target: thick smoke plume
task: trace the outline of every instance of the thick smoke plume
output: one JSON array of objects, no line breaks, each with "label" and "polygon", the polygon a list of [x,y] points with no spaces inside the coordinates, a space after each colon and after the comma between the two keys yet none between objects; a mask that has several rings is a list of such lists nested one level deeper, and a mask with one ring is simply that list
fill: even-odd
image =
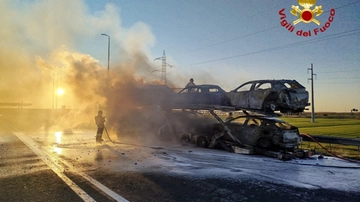
[{"label": "thick smoke plume", "polygon": [[[130,134],[129,129],[137,129],[148,132],[155,132],[158,127],[164,123],[164,118],[161,110],[154,108],[139,108],[137,101],[139,89],[148,84],[161,84],[158,74],[151,74],[152,70],[160,68],[153,66],[153,57],[148,49],[154,44],[155,39],[148,26],[140,22],[129,28],[122,28],[118,8],[108,3],[103,10],[91,14],[83,1],[73,1],[69,0],[59,1],[40,0],[27,2],[20,1],[2,0],[0,4],[0,99],[0,103],[12,103],[23,102],[32,104],[31,108],[44,109],[63,109],[65,115],[47,122],[44,127],[47,131],[57,127],[73,130],[80,127],[95,128],[94,117],[98,110],[103,110],[107,117],[107,124],[113,134]],[[85,52],[89,49],[91,53],[106,52],[106,39],[100,34],[105,32],[112,36],[112,55],[110,72],[106,67],[106,63],[101,65],[97,58]],[[187,78],[178,74],[181,84],[185,85]],[[59,88],[63,89],[64,95],[56,94]],[[167,86],[174,87],[169,81]],[[99,47],[103,47],[101,51],[96,51]],[[106,57],[105,53],[102,57]]]},{"label": "thick smoke plume", "polygon": [[[53,108],[80,109],[88,115],[87,119],[94,116],[99,108],[110,114],[117,105],[127,106],[126,101],[122,96],[128,94],[122,90],[145,83],[144,74],[148,82],[154,79],[148,73],[155,69],[148,63],[149,46],[154,43],[154,38],[148,26],[142,23],[137,23],[131,28],[122,28],[118,8],[109,3],[101,12],[89,13],[83,1],[48,1],[42,0],[29,2],[0,0],[0,23],[2,27],[0,31],[0,103],[16,103],[20,102],[31,103],[33,108]],[[97,50],[98,44],[106,45],[106,39],[101,36],[102,32],[111,33],[113,57],[110,72],[92,56],[84,53],[75,47],[83,47]],[[84,122],[86,118],[79,116],[71,121],[72,125]],[[56,94],[58,88],[64,89],[65,93],[61,95]],[[82,43],[94,40],[94,45]],[[119,101],[110,100],[109,96],[118,98]],[[110,89],[117,89],[117,95]],[[107,53],[105,47],[103,52]]]},{"label": "thick smoke plume", "polygon": [[[72,104],[68,107],[76,109],[69,112],[66,116],[61,119],[60,123],[64,126],[71,128],[76,128],[82,126],[89,126],[94,125],[94,117],[98,110],[102,110],[107,117],[107,122],[108,128],[113,133],[129,133],[133,129],[146,128],[150,125],[156,127],[149,131],[154,132],[156,128],[164,121],[161,110],[149,108],[141,108],[138,92],[147,84],[161,83],[155,80],[148,82],[142,77],[137,75],[138,71],[137,66],[152,68],[144,62],[147,58],[140,58],[139,54],[133,56],[136,60],[140,64],[135,63],[127,64],[123,63],[113,68],[114,70],[109,71],[98,63],[95,59],[88,55],[77,53],[72,53],[63,48],[49,55],[48,61],[37,57],[37,67],[44,71],[47,69],[55,69],[55,65],[60,66],[56,73],[62,82],[61,85],[65,90],[66,93],[60,98],[62,102]],[[156,124],[150,124],[151,121]]]}]

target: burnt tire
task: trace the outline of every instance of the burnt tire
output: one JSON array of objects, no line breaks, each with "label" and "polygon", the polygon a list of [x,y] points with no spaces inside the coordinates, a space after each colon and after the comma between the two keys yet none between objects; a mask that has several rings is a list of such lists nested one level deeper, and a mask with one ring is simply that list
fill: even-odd
[{"label": "burnt tire", "polygon": [[199,147],[206,148],[210,145],[209,144],[205,137],[201,136],[197,139],[197,146]]},{"label": "burnt tire", "polygon": [[271,141],[269,139],[265,138],[260,138],[257,142],[257,146],[264,149],[269,149],[272,145]]},{"label": "burnt tire", "polygon": [[189,144],[191,142],[190,135],[188,134],[182,134],[180,138],[180,142],[183,144]]},{"label": "burnt tire", "polygon": [[170,140],[171,134],[172,133],[168,131],[170,131],[169,129],[169,125],[168,127],[165,123],[164,125],[161,125],[157,130],[157,131],[156,135],[159,140],[163,140],[167,141]]},{"label": "burnt tire", "polygon": [[263,106],[264,111],[267,113],[274,113],[274,112],[276,109],[276,104],[275,106],[274,101],[270,100],[269,100],[265,102]]}]

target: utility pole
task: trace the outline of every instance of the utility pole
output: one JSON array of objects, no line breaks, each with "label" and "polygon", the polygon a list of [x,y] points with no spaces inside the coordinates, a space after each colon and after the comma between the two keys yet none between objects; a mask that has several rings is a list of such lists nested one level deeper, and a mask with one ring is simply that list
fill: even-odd
[{"label": "utility pole", "polygon": [[165,50],[163,52],[163,56],[158,58],[155,58],[154,61],[156,60],[160,60],[161,58],[162,62],[161,75],[161,79],[165,85],[167,83],[166,72],[166,67],[168,66],[172,67],[172,66],[166,63],[166,59]]},{"label": "utility pole", "polygon": [[108,75],[109,75],[110,63],[110,36],[106,34],[100,34],[107,37],[108,37],[108,56],[107,61],[108,59],[107,63],[108,61],[107,67],[108,71]]},{"label": "utility pole", "polygon": [[52,102],[52,109],[54,109],[55,97],[55,74],[53,70],[53,95],[52,99],[53,97]]},{"label": "utility pole", "polygon": [[308,80],[311,80],[311,104],[312,108],[311,121],[313,124],[315,121],[315,116],[314,101],[314,81],[313,83],[314,79],[313,76],[315,75],[316,77],[316,74],[313,73],[313,65],[311,62],[311,67],[307,69],[310,70],[311,74],[311,78],[308,78]]}]

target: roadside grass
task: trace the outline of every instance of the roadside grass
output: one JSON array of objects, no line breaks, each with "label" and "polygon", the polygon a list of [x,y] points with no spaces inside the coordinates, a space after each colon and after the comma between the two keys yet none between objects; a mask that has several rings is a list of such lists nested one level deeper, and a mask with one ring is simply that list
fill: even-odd
[{"label": "roadside grass", "polygon": [[[300,133],[310,134],[310,135],[339,137],[346,138],[360,138],[360,119],[342,118],[316,118],[314,123],[311,123],[311,118],[301,118],[281,117],[281,119],[299,128]],[[360,146],[349,146],[345,145],[324,143],[320,143],[326,150],[322,148],[315,142],[307,142],[303,141],[301,147],[301,148],[310,150],[314,150],[319,153],[328,153],[327,150],[337,155],[345,157],[360,159]]]},{"label": "roadside grass", "polygon": [[360,120],[356,119],[341,119],[327,118],[323,118],[315,119],[315,123],[311,123],[311,119],[307,118],[297,118],[281,117],[281,119],[299,128],[300,133],[304,133],[312,135],[319,135],[339,137],[350,138],[360,138]]},{"label": "roadside grass", "polygon": [[[315,118],[315,122],[311,124],[311,118],[299,117],[291,117],[283,116],[278,118],[283,120],[299,128],[300,133],[303,133],[313,135],[317,135],[330,136],[348,138],[360,138],[360,119],[348,118],[335,118],[331,117],[325,118]],[[226,115],[219,115],[224,120],[226,117]]]}]

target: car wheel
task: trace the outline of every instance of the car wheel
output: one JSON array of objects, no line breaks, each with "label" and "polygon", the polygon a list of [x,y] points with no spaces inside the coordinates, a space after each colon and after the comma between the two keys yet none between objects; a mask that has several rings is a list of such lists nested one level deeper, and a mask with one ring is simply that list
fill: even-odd
[{"label": "car wheel", "polygon": [[208,147],[208,143],[205,137],[201,136],[197,139],[197,146],[204,148],[207,148]]},{"label": "car wheel", "polygon": [[190,139],[190,135],[188,134],[182,134],[180,138],[181,143],[185,144],[189,144],[191,140]]},{"label": "car wheel", "polygon": [[279,96],[280,100],[288,106],[290,105],[290,101],[289,97],[290,97],[288,93],[284,90],[282,91],[281,91]]},{"label": "car wheel", "polygon": [[157,134],[156,132],[158,138],[161,140],[169,140],[171,135],[171,133],[169,131],[168,125],[164,124],[165,125],[161,125],[157,130]]},{"label": "car wheel", "polygon": [[276,105],[272,103],[271,105],[270,103],[270,109],[272,112],[276,110]]},{"label": "car wheel", "polygon": [[257,141],[257,145],[261,148],[267,149],[271,147],[271,145],[272,145],[270,140],[266,138],[261,138]]},{"label": "car wheel", "polygon": [[267,112],[271,112],[271,113],[275,111],[276,109],[276,105],[272,102],[274,101],[266,101],[264,105],[264,111]]}]

